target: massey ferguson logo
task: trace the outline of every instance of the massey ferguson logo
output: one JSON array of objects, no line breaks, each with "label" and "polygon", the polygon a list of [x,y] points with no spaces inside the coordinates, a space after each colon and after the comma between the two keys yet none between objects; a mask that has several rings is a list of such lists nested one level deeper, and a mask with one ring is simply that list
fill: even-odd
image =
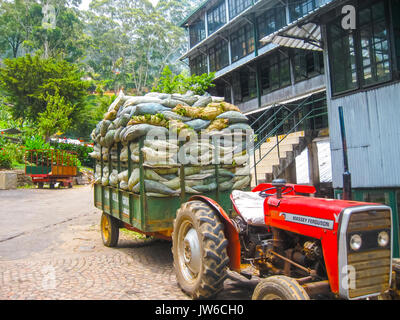
[{"label": "massey ferguson logo", "polygon": [[280,216],[284,216],[285,217],[285,221],[290,222],[321,228],[331,230],[335,229],[334,228],[334,221],[330,220],[322,219],[318,218],[292,214],[288,213],[280,213]]}]

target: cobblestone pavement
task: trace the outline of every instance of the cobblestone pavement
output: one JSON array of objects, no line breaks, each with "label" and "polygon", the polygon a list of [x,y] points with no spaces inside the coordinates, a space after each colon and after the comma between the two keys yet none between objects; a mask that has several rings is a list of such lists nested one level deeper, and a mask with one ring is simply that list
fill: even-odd
[{"label": "cobblestone pavement", "polygon": [[[129,234],[121,233],[118,249],[104,248],[101,240],[99,222],[101,213],[88,205],[81,195],[80,200],[84,209],[81,213],[82,217],[67,217],[63,222],[48,226],[40,232],[39,225],[35,225],[34,231],[26,230],[16,238],[8,239],[0,241],[0,272],[0,300],[20,300],[24,299],[35,300],[121,300],[185,300],[189,299],[178,287],[173,268],[171,246],[170,242],[150,240],[134,240]],[[226,280],[225,289],[216,299],[250,299],[255,286],[246,282]],[[54,194],[62,202],[64,190]],[[32,254],[26,254],[23,249],[30,246]],[[11,254],[12,250],[25,253],[20,255]],[[35,241],[42,244],[40,246],[32,245]],[[90,194],[90,190],[84,189],[83,191]],[[71,196],[66,198],[71,202]],[[29,204],[37,206],[41,204]]]},{"label": "cobblestone pavement", "polygon": [[[140,241],[122,240],[119,249],[97,250],[89,245],[81,248],[82,252],[48,259],[19,260],[0,263],[0,299],[8,299],[17,300],[21,299],[38,300],[46,299],[77,300],[131,300],[185,300],[190,299],[178,288],[172,264],[171,244],[157,241],[146,243]],[[252,289],[241,283],[227,280],[224,291],[216,299],[249,299],[252,293]]]}]

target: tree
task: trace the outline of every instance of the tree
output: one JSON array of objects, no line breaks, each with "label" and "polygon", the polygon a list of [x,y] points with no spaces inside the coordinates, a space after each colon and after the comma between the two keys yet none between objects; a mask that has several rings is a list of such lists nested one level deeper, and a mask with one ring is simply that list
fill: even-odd
[{"label": "tree", "polygon": [[118,91],[122,86],[126,90],[130,90],[137,94],[141,94],[149,90],[156,79],[160,77],[161,73],[166,65],[170,65],[174,70],[181,71],[183,66],[177,61],[186,46],[186,39],[184,30],[177,25],[192,8],[193,1],[160,0],[155,7],[149,0],[93,0],[86,16],[89,34],[92,40],[88,55],[88,64],[92,73],[99,74],[102,78],[112,80],[113,90]]},{"label": "tree", "polygon": [[64,132],[68,129],[72,122],[72,120],[70,117],[74,110],[74,106],[67,102],[64,97],[60,96],[57,91],[54,96],[47,94],[45,100],[47,104],[45,112],[39,113],[38,120],[38,127],[39,131],[45,138],[48,143],[52,135],[58,132]]},{"label": "tree", "polygon": [[16,0],[12,2],[1,1],[0,6],[0,53],[10,57],[16,58],[21,51],[22,47],[32,39],[32,33],[34,26],[39,25],[42,19],[40,5],[31,0]]},{"label": "tree", "polygon": [[167,65],[163,71],[161,76],[154,87],[153,87],[152,91],[156,92],[169,93],[184,93],[190,90],[194,92],[195,94],[202,95],[206,93],[208,89],[216,86],[212,83],[215,77],[215,73],[205,74],[199,76],[195,75],[189,76],[183,72],[179,75],[175,75]]},{"label": "tree", "polygon": [[61,57],[70,62],[74,62],[84,55],[85,37],[81,32],[84,27],[78,10],[72,6],[78,6],[81,1],[61,0],[39,0],[41,11],[41,22],[35,26],[32,33],[31,44],[32,48],[42,52],[44,58],[55,57]]},{"label": "tree", "polygon": [[40,51],[45,58],[61,56],[71,62],[77,61],[84,53],[85,41],[85,37],[82,32],[83,26],[79,12],[76,7],[82,1],[78,0],[12,0],[12,1],[0,1],[0,42],[1,54],[15,58],[22,54]]},{"label": "tree", "polygon": [[77,66],[62,60],[52,59],[43,59],[38,56],[33,56],[29,55],[15,59],[8,59],[4,60],[5,66],[0,69],[0,86],[4,93],[7,102],[12,105],[11,111],[15,119],[30,120],[36,123],[41,113],[45,112],[48,104],[48,96],[54,96],[58,95],[74,107],[74,111],[70,116],[74,120],[77,113],[83,106],[89,84],[81,79],[82,75]]}]

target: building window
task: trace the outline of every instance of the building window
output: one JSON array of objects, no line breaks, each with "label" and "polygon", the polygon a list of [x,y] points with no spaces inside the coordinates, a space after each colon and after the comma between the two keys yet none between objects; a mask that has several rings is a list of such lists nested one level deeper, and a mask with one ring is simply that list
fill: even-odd
[{"label": "building window", "polygon": [[390,48],[386,10],[384,1],[378,1],[363,7],[358,10],[358,28],[351,33],[343,29],[341,25],[341,21],[342,17],[337,18],[331,23],[327,25],[328,48],[329,53],[332,93],[333,95],[343,93],[347,91],[363,88],[391,80],[392,76],[390,54]]},{"label": "building window", "polygon": [[396,52],[397,66],[398,70],[400,70],[400,19],[398,18],[400,15],[400,0],[392,0],[392,20],[394,39],[395,43],[394,44]]},{"label": "building window", "polygon": [[289,9],[290,21],[292,22],[304,16],[308,13],[312,11],[316,8],[315,0],[290,0],[289,3]]},{"label": "building window", "polygon": [[229,63],[228,43],[224,41],[220,41],[213,47],[209,50],[210,67],[210,71],[213,72],[218,71],[227,66]]},{"label": "building window", "polygon": [[[286,25],[286,12],[284,6],[275,7],[264,12],[261,16],[257,17],[256,22],[258,30],[258,40],[260,40],[266,36],[278,30]],[[258,41],[258,45],[261,46],[261,42]]]},{"label": "building window", "polygon": [[231,38],[232,60],[234,62],[247,55],[254,52],[255,47],[254,38],[254,34],[252,26],[250,24],[246,24],[245,26],[240,29],[236,32],[232,34]]},{"label": "building window", "polygon": [[190,47],[192,47],[194,46],[206,38],[205,25],[204,20],[200,20],[189,26],[190,43]]},{"label": "building window", "polygon": [[365,85],[369,85],[390,80],[391,76],[391,69],[389,53],[389,46],[387,25],[385,17],[385,7],[384,2],[379,2],[359,11],[359,27],[361,48],[362,66],[362,76]]},{"label": "building window", "polygon": [[252,0],[229,0],[229,15],[230,19],[234,18],[235,17],[248,8],[252,5]]},{"label": "building window", "polygon": [[201,75],[205,73],[208,73],[207,58],[207,56],[202,54],[192,59],[190,59],[190,66],[191,74],[194,75]]},{"label": "building window", "polygon": [[252,71],[251,71],[247,68],[246,68],[240,71],[240,86],[241,98],[241,102],[245,102],[253,99],[257,97],[256,72]]},{"label": "building window", "polygon": [[291,84],[290,67],[290,62],[289,55],[285,52],[276,52],[265,59],[261,63],[260,69],[261,77],[261,84],[262,90],[264,95],[270,92],[287,86]]},{"label": "building window", "polygon": [[209,11],[207,12],[208,30],[208,34],[210,35],[216,31],[223,25],[227,22],[226,19],[226,6],[225,1],[222,1],[221,3]]},{"label": "building window", "polygon": [[358,88],[357,77],[356,58],[354,44],[354,38],[350,33],[342,28],[341,23],[341,17],[333,23],[329,25],[327,29],[329,48],[329,58],[331,66],[330,70],[331,76],[332,93],[335,94]]},{"label": "building window", "polygon": [[295,79],[295,83],[304,80],[309,79],[315,76],[320,75],[324,73],[324,69],[323,56],[322,52],[316,51],[304,50],[298,49],[294,51],[293,60],[294,71]]}]

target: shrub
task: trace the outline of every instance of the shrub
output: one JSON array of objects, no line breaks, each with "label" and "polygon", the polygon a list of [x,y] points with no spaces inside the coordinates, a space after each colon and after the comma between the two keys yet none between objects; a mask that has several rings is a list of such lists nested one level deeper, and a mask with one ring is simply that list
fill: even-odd
[{"label": "shrub", "polygon": [[[78,159],[81,165],[92,168],[94,167],[94,161],[89,155],[89,153],[93,152],[93,147],[89,147],[78,145],[67,144],[61,143],[51,142],[51,146],[56,149],[59,150],[69,151],[77,153]],[[79,167],[79,162],[78,165]]]},{"label": "shrub", "polygon": [[25,143],[25,147],[29,150],[43,150],[50,149],[50,144],[46,143],[45,139],[41,136],[37,135],[33,135],[33,136],[26,140]]},{"label": "shrub", "polygon": [[5,148],[0,148],[0,169],[11,169],[12,167],[12,160],[10,155]]}]

